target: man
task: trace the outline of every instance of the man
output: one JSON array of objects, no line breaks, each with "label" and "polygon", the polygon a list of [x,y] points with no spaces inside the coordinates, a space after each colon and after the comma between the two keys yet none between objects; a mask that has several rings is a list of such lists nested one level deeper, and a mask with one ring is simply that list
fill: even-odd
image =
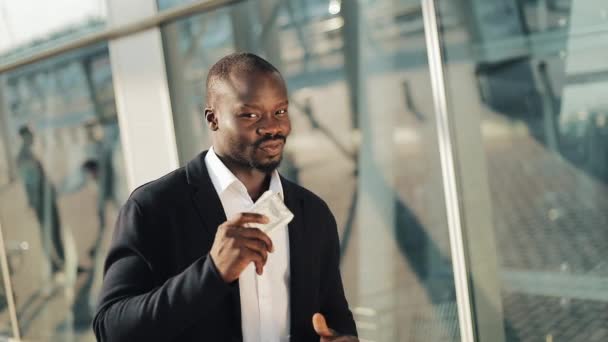
[{"label": "man", "polygon": [[[106,341],[357,341],[355,325],[344,295],[339,269],[339,243],[335,220],[326,204],[314,194],[279,176],[276,170],[281,160],[284,145],[291,129],[288,113],[288,95],[282,75],[269,63],[254,54],[240,53],[224,57],[211,68],[207,80],[207,105],[204,116],[211,133],[213,146],[183,167],[134,191],[122,209],[117,222],[114,238],[106,261],[104,282],[94,326],[98,340]],[[268,235],[253,226],[267,222],[268,217],[246,212],[267,189],[278,193],[295,217],[287,226],[278,228]]]},{"label": "man", "polygon": [[51,265],[51,272],[55,274],[61,271],[64,266],[64,252],[61,234],[61,226],[57,202],[57,194],[54,186],[46,176],[42,165],[33,153],[32,149],[34,141],[34,135],[28,126],[24,126],[19,129],[19,134],[22,140],[22,144],[17,157],[17,165],[20,177],[24,185],[29,207],[33,209],[41,230],[41,237],[43,250],[47,258],[49,258]]}]

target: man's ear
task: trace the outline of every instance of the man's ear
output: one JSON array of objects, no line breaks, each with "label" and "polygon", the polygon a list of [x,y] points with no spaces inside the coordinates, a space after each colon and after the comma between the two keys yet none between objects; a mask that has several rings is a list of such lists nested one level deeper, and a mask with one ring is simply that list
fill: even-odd
[{"label": "man's ear", "polygon": [[213,107],[207,107],[204,109],[204,113],[205,119],[209,128],[213,131],[216,131],[218,128],[218,123],[217,116]]}]

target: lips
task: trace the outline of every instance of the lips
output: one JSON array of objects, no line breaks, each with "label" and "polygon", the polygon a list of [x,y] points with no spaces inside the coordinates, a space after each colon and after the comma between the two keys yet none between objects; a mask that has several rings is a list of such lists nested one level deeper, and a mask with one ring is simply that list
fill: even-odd
[{"label": "lips", "polygon": [[263,143],[259,145],[259,148],[264,151],[268,154],[271,155],[275,155],[280,153],[284,144],[284,142],[279,140],[280,141],[268,141]]}]

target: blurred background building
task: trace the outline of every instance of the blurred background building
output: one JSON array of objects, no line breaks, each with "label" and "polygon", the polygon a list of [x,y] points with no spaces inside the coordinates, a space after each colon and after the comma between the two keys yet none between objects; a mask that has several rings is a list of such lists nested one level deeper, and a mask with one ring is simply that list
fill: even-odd
[{"label": "blurred background building", "polygon": [[340,229],[344,286],[363,341],[608,341],[608,3],[604,0],[83,0],[0,0],[0,338],[33,341],[95,341],[90,325],[103,272],[102,265],[118,210],[132,189],[184,164],[211,144],[202,116],[206,71],[218,58],[235,51],[251,51],[265,57],[280,69],[288,82],[293,130],[281,171],[284,175],[319,194],[332,208]]}]

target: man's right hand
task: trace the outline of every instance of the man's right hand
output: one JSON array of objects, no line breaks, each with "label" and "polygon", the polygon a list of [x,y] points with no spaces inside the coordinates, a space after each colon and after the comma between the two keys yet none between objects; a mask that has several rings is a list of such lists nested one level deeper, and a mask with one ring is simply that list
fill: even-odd
[{"label": "man's right hand", "polygon": [[268,223],[268,218],[263,215],[255,213],[241,213],[235,217],[225,222],[218,227],[214,242],[210,252],[210,256],[224,281],[230,283],[238,279],[242,271],[247,267],[250,262],[254,262],[257,274],[261,275],[269,253],[274,251],[271,239],[263,232],[257,228],[250,228],[247,224],[258,223],[263,224]]}]

